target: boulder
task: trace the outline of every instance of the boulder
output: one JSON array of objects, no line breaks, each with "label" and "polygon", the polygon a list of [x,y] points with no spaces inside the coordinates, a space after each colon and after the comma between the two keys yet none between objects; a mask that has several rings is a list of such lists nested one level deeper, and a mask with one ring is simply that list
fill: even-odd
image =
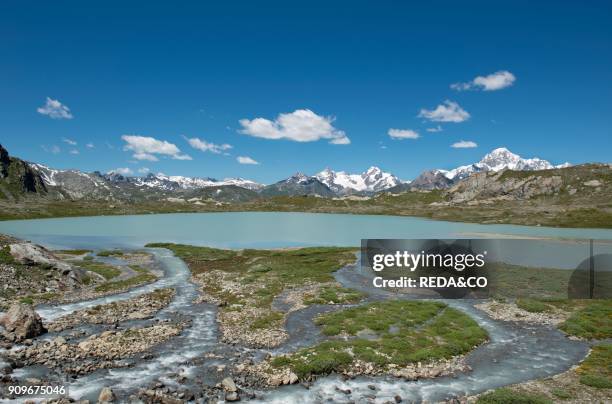
[{"label": "boulder", "polygon": [[237,392],[227,392],[225,395],[225,401],[229,402],[233,402],[241,400]]},{"label": "boulder", "polygon": [[227,377],[223,379],[221,383],[223,388],[226,392],[235,392],[237,391],[237,387],[234,382],[230,377]]},{"label": "boulder", "polygon": [[98,399],[99,404],[100,403],[112,403],[116,398],[114,393],[111,388],[107,387],[104,387],[100,392]]},{"label": "boulder", "polygon": [[16,262],[26,265],[37,265],[51,269],[60,273],[71,286],[79,285],[83,283],[83,271],[58,258],[43,247],[27,242],[15,243],[9,245],[10,253]]},{"label": "boulder", "polygon": [[17,262],[27,265],[43,265],[60,271],[63,275],[67,275],[74,271],[73,267],[69,264],[60,260],[47,250],[41,246],[26,242],[9,244],[10,253]]},{"label": "boulder", "polygon": [[64,337],[60,336],[57,336],[53,341],[54,344],[58,346],[67,344],[66,343],[66,341]]},{"label": "boulder", "polygon": [[16,341],[20,341],[38,336],[46,332],[40,317],[35,311],[32,306],[20,303],[16,303],[11,306],[4,316],[0,319],[0,323],[5,329],[4,334],[7,339]]},{"label": "boulder", "polygon": [[587,181],[583,183],[585,186],[594,187],[598,187],[602,185],[602,183],[598,180],[594,179],[596,180],[593,180]]}]

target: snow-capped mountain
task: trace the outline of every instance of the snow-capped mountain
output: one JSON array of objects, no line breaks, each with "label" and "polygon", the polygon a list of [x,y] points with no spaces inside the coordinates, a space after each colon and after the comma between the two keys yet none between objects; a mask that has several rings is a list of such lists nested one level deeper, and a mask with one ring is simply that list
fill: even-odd
[{"label": "snow-capped mountain", "polygon": [[556,166],[545,160],[535,157],[536,158],[525,159],[503,147],[494,150],[486,155],[478,162],[473,164],[461,166],[451,170],[433,170],[436,172],[442,173],[445,177],[451,180],[456,181],[463,179],[476,172],[491,171],[495,172],[507,169],[521,171],[529,171],[568,167],[571,164],[567,163]]},{"label": "snow-capped mountain", "polygon": [[378,192],[395,186],[404,183],[399,178],[392,174],[383,171],[376,166],[372,166],[367,170],[360,174],[350,174],[343,171],[336,172],[328,168],[318,173],[314,176],[333,191],[339,194],[344,194],[356,192]]},{"label": "snow-capped mountain", "polygon": [[59,170],[35,163],[28,163],[40,177],[43,184],[59,191],[65,196],[76,199],[80,198],[101,199],[132,198],[155,198],[162,194],[203,192],[207,189],[213,187],[233,186],[243,188],[241,195],[248,190],[250,196],[315,195],[325,197],[334,197],[358,194],[369,195],[382,191],[399,192],[411,189],[445,189],[451,187],[472,174],[480,172],[508,170],[530,171],[569,167],[569,163],[554,165],[547,161],[536,157],[527,159],[511,152],[506,148],[497,148],[483,157],[479,162],[458,167],[451,170],[435,170],[425,171],[411,183],[400,180],[397,176],[373,166],[360,174],[353,174],[342,171],[334,171],[328,168],[312,176],[298,173],[288,178],[267,186],[241,178],[227,178],[220,180],[206,177],[169,176],[162,173],[150,174],[143,177],[127,176],[118,172],[110,172],[103,174],[97,172],[87,173],[77,170]]},{"label": "snow-capped mountain", "polygon": [[98,175],[94,175],[73,169],[65,170],[54,169],[42,164],[34,163],[29,163],[30,166],[40,174],[46,185],[55,186],[61,186],[68,181],[73,181],[76,179],[80,179],[84,181],[89,181],[96,185],[101,186],[104,181]]},{"label": "snow-capped mountain", "polygon": [[175,176],[167,176],[163,174],[150,174],[145,177],[132,177],[113,171],[103,174],[99,172],[86,173],[78,170],[64,170],[54,169],[41,164],[29,163],[35,172],[39,174],[45,185],[61,189],[68,197],[76,199],[84,198],[99,199],[105,199],[132,196],[139,197],[154,195],[157,191],[166,193],[194,191],[211,187],[227,186],[231,185],[254,191],[261,189],[263,185],[252,181],[240,178],[227,178],[223,180],[218,180],[211,178],[206,178]]},{"label": "snow-capped mountain", "polygon": [[154,174],[151,173],[144,177],[137,177],[133,180],[135,185],[141,187],[145,187],[161,189],[170,191],[180,189],[185,190],[228,185],[234,185],[239,187],[253,190],[257,190],[263,187],[263,185],[250,180],[239,178],[227,178],[222,180],[218,180],[211,178],[188,177],[182,176],[167,176],[162,173]]}]

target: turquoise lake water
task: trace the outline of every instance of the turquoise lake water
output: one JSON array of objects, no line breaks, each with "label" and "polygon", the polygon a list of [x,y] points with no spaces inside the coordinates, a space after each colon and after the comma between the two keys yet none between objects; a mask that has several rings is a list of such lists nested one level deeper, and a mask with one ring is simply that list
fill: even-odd
[{"label": "turquoise lake water", "polygon": [[[0,232],[36,242],[51,248],[138,248],[150,242],[172,242],[226,248],[270,248],[300,246],[359,246],[362,238],[430,239],[483,238],[542,238],[512,243],[506,240],[501,251],[509,263],[574,269],[588,254],[588,245],[584,242],[567,241],[567,239],[599,239],[612,240],[612,229],[571,229],[506,225],[485,225],[466,223],[437,221],[420,218],[372,215],[361,215],[261,212],[233,212],[229,213],[199,213],[85,217],[44,219],[0,222]],[[612,253],[612,242],[595,245],[596,253]]]},{"label": "turquoise lake water", "polygon": [[90,246],[97,243],[139,247],[148,242],[178,242],[221,247],[278,247],[312,245],[360,246],[361,238],[476,238],[485,237],[500,238],[508,236],[580,239],[591,238],[612,240],[612,229],[574,229],[505,225],[487,225],[440,221],[411,217],[366,215],[260,212],[227,213],[198,213],[81,217],[10,221],[0,222],[0,232],[58,247]]}]

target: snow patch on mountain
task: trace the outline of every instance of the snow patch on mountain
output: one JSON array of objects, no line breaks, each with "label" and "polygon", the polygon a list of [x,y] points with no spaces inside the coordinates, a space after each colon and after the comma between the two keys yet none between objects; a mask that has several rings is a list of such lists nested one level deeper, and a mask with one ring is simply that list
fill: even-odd
[{"label": "snow patch on mountain", "polygon": [[226,178],[222,180],[218,180],[211,178],[188,177],[182,176],[168,176],[162,173],[150,174],[144,177],[136,177],[133,183],[137,186],[162,189],[165,190],[188,189],[196,189],[216,186],[233,185],[244,188],[254,190],[260,189],[263,185],[250,180],[239,178]]},{"label": "snow patch on mountain", "polygon": [[314,176],[333,191],[340,194],[355,192],[376,192],[390,188],[403,183],[399,178],[392,174],[383,171],[376,166],[372,166],[367,170],[360,174],[351,174],[344,171],[334,171],[328,168],[318,173]]},{"label": "snow patch on mountain", "polygon": [[451,170],[433,170],[436,172],[442,173],[449,179],[456,181],[463,179],[474,173],[485,171],[491,171],[495,172],[503,170],[532,171],[568,167],[572,164],[566,163],[556,166],[545,160],[535,157],[536,158],[525,159],[503,147],[494,150],[486,155],[478,162],[473,164],[461,166]]}]

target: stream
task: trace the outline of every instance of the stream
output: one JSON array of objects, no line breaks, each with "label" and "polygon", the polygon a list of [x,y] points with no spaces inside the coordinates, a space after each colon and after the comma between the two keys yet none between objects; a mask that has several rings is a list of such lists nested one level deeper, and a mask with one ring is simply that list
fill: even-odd
[{"label": "stream", "polygon": [[[567,339],[563,333],[551,326],[495,321],[473,306],[481,300],[453,299],[437,299],[470,315],[482,327],[489,333],[490,341],[477,348],[468,355],[466,361],[473,371],[459,374],[452,377],[442,377],[412,381],[406,381],[391,377],[360,377],[348,381],[336,375],[318,379],[308,390],[298,386],[287,386],[270,392],[263,397],[262,401],[274,403],[326,401],[341,402],[350,402],[373,393],[369,386],[376,385],[376,402],[393,401],[397,394],[404,400],[419,402],[425,401],[432,402],[443,401],[451,398],[477,394],[498,387],[551,376],[565,371],[583,359],[587,355],[589,348],[588,343]],[[415,296],[393,293],[370,286],[372,274],[364,271],[359,262],[336,271],[336,280],[345,287],[359,290],[368,294],[370,300],[380,300],[392,298],[415,299]],[[351,391],[350,395],[340,392],[338,388]],[[288,321],[288,332],[293,333],[289,326],[292,322]]]},{"label": "stream", "polygon": [[[467,362],[474,370],[451,377],[412,381],[388,377],[361,377],[346,381],[335,375],[320,378],[307,389],[300,385],[286,386],[270,391],[258,391],[256,400],[273,403],[333,401],[338,402],[354,401],[375,393],[376,402],[385,402],[399,395],[405,400],[420,402],[426,400],[430,402],[479,393],[497,387],[561,373],[584,358],[588,351],[588,343],[570,340],[553,327],[547,326],[507,323],[493,320],[474,307],[475,300],[442,300],[447,304],[468,314],[487,330],[491,339],[468,355]],[[156,282],[122,293],[86,301],[54,306],[38,306],[37,311],[44,320],[48,321],[84,308],[126,299],[164,287],[174,287],[177,293],[170,305],[156,313],[153,319],[142,321],[138,324],[168,320],[179,316],[191,319],[192,323],[178,336],[154,348],[152,358],[130,362],[130,367],[99,370],[69,382],[69,393],[72,398],[96,401],[101,388],[110,385],[120,398],[125,398],[154,381],[160,380],[167,386],[177,386],[176,375],[183,376],[189,381],[182,385],[195,389],[200,388],[202,384],[214,385],[218,380],[206,371],[211,363],[224,363],[223,359],[207,361],[205,367],[198,359],[208,352],[225,350],[224,345],[218,342],[215,306],[205,303],[193,304],[198,295],[196,284],[191,283],[189,270],[183,261],[165,249],[148,249],[154,254],[156,263],[163,272],[163,277]],[[290,336],[287,342],[277,349],[259,352],[279,353],[291,351],[317,342],[323,338],[312,320],[317,314],[337,308],[323,305],[315,305],[289,314],[286,326]],[[357,263],[343,268],[335,273],[336,278],[343,286],[360,290],[369,294],[368,300],[382,300],[399,295],[371,287],[370,275]],[[40,377],[47,369],[38,366],[14,370],[16,378]],[[95,331],[95,326],[83,325],[78,329],[89,333]],[[350,395],[339,392],[337,387],[352,390]],[[412,299],[416,297],[402,294],[401,298]],[[371,384],[377,385],[374,393],[370,388]],[[58,334],[49,334],[44,339],[52,338]]]}]

